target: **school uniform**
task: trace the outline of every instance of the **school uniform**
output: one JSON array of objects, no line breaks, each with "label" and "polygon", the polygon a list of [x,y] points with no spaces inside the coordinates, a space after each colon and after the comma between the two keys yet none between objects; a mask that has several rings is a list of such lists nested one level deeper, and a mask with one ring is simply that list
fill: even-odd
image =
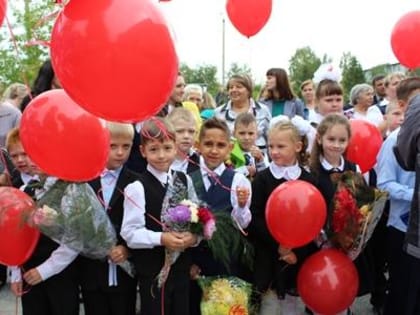
[{"label": "school uniform", "polygon": [[289,266],[286,262],[279,260],[278,248],[279,244],[272,236],[267,227],[267,223],[265,217],[265,210],[267,201],[272,191],[280,185],[290,180],[302,180],[315,185],[315,180],[313,176],[297,164],[287,167],[280,167],[272,162],[268,168],[257,174],[252,183],[253,196],[251,204],[252,220],[249,229],[249,233],[255,243],[254,278],[254,282],[257,291],[263,293],[270,289],[274,289],[279,297],[284,297],[286,293],[296,295],[296,282],[297,274],[302,264],[306,258],[317,250],[316,244],[312,243],[298,248],[292,249],[297,257],[297,264]]},{"label": "school uniform", "polygon": [[414,193],[415,179],[415,173],[403,170],[398,163],[392,151],[397,141],[399,128],[390,134],[384,142],[378,155],[376,168],[378,176],[378,187],[388,192],[390,196],[390,209],[387,224],[387,241],[383,242],[387,245],[389,276],[389,292],[385,301],[385,305],[384,314],[390,315],[399,313],[404,314],[404,308],[407,304],[407,299],[410,295],[410,276],[407,275],[404,269],[410,262],[409,255],[403,251],[404,238],[406,234],[410,210],[410,205]]},{"label": "school uniform", "polygon": [[[251,198],[243,208],[239,207],[236,194],[237,187],[246,187],[251,193],[251,186],[249,181],[244,175],[237,173],[231,169],[227,168],[223,163],[211,171],[207,168],[203,158],[200,156],[200,169],[190,174],[192,180],[199,199],[207,204],[212,213],[222,211],[231,214],[232,218],[242,229],[246,228],[251,220],[251,213],[249,207]],[[216,276],[220,275],[246,277],[246,272],[239,262],[239,257],[235,256],[231,256],[231,261],[229,271],[224,264],[215,260],[206,242],[202,241],[200,245],[192,249],[193,263],[199,267],[201,271],[201,275],[208,276]],[[199,304],[201,300],[201,291],[195,280],[191,284],[191,315],[200,314]],[[238,229],[237,233],[241,233]]]},{"label": "school uniform", "polygon": [[[11,282],[22,282],[22,273],[33,268],[37,269],[43,281],[36,285],[29,287],[23,280],[23,290],[27,292],[21,297],[23,315],[79,315],[79,290],[77,280],[76,268],[74,261],[79,253],[64,245],[61,245],[41,233],[37,244],[30,258],[22,265],[22,272],[19,267],[11,267]],[[37,199],[42,196],[42,192],[36,196]],[[50,178],[46,180],[54,181],[56,179]],[[39,193],[37,189],[30,192]]]},{"label": "school uniform", "polygon": [[181,160],[177,159],[173,162],[171,166],[171,170],[185,173],[186,174],[190,174],[200,168],[199,160],[199,156],[200,157],[198,153],[191,149],[189,153],[185,158]]},{"label": "school uniform", "polygon": [[[335,191],[336,193],[336,188],[330,176],[337,173],[342,173],[346,171],[358,172],[358,166],[342,158],[339,167],[334,167],[327,162],[323,157],[320,157],[320,167],[317,176],[317,187],[323,196],[327,206],[327,216],[326,229],[330,231]],[[370,252],[366,249],[359,254],[359,255],[353,262],[358,272],[359,278],[359,287],[358,296],[364,295],[372,291],[373,285],[373,278],[374,272],[372,264],[372,258]]]},{"label": "school uniform", "polygon": [[[85,311],[85,315],[104,315],[108,314],[121,315],[135,315],[137,281],[129,275],[119,266],[106,259],[102,260],[91,259],[84,257],[79,257],[80,279]],[[115,229],[117,236],[117,245],[127,246],[125,242],[120,235],[120,231],[123,217],[123,204],[124,198],[123,191],[126,186],[138,179],[138,175],[125,167],[120,167],[119,169],[113,170],[106,170],[97,178],[89,182],[90,185],[98,195],[104,202],[105,209]]]},{"label": "school uniform", "polygon": [[134,130],[133,142],[129,156],[128,160],[125,164],[126,167],[132,171],[139,174],[143,173],[146,169],[147,162],[140,152],[141,137],[140,132],[142,125],[142,123],[136,123],[138,124],[133,124]]},{"label": "school uniform", "polygon": [[122,236],[132,250],[133,259],[139,279],[141,304],[141,315],[156,315],[161,314],[161,303],[164,302],[164,314],[169,315],[182,315],[189,314],[189,272],[191,265],[191,260],[189,249],[182,252],[176,261],[171,267],[168,278],[162,290],[157,288],[157,277],[164,264],[165,256],[165,249],[161,243],[162,232],[161,217],[162,206],[169,186],[185,187],[169,200],[173,206],[185,199],[196,201],[195,193],[192,188],[191,178],[181,172],[169,173],[160,172],[148,164],[146,171],[140,175],[138,180],[130,184],[125,188],[124,213],[121,231]]}]

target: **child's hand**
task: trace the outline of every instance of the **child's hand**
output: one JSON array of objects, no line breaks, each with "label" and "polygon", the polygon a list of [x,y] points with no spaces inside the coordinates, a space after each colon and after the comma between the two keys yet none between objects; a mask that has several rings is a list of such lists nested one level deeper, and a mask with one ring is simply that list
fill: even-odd
[{"label": "child's hand", "polygon": [[256,145],[252,146],[250,151],[252,156],[253,156],[256,161],[257,162],[261,162],[264,158],[264,156],[262,152]]},{"label": "child's hand", "polygon": [[182,233],[172,232],[163,232],[161,238],[161,244],[169,249],[177,251],[182,251],[184,248],[184,242]]},{"label": "child's hand", "polygon": [[128,250],[125,246],[121,245],[117,245],[112,248],[109,254],[109,258],[112,259],[110,260],[116,264],[124,262],[128,257]]},{"label": "child's hand", "polygon": [[279,244],[278,250],[279,256],[279,260],[282,260],[289,264],[296,264],[297,260],[297,258],[296,256],[291,249],[283,247],[280,245]]},{"label": "child's hand", "polygon": [[195,264],[193,264],[190,268],[190,278],[191,280],[195,280],[199,277],[201,273],[201,269]]},{"label": "child's hand", "polygon": [[248,173],[250,177],[254,177],[256,173],[256,167],[253,165],[248,165],[247,167]]},{"label": "child's hand", "polygon": [[182,232],[183,236],[184,244],[185,248],[191,247],[195,245],[197,243],[198,239],[197,235],[194,234],[190,232]]},{"label": "child's hand", "polygon": [[22,281],[18,281],[20,282],[13,282],[10,284],[10,288],[14,295],[18,297],[22,296],[23,292],[22,291]]},{"label": "child's hand", "polygon": [[238,206],[241,208],[245,207],[248,200],[249,196],[250,193],[248,188],[244,187],[237,187],[236,190],[236,194],[238,202]]},{"label": "child's hand", "polygon": [[23,274],[23,278],[28,284],[33,286],[43,281],[42,277],[41,276],[36,268],[33,268]]}]

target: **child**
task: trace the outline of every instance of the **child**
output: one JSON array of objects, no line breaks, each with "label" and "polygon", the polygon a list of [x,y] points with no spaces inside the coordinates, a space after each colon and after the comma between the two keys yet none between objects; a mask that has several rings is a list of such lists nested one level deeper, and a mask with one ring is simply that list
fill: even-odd
[{"label": "child", "polygon": [[17,127],[10,130],[7,136],[6,141],[6,148],[9,154],[11,160],[15,167],[17,171],[11,174],[12,184],[14,188],[19,188],[23,185],[27,185],[29,181],[34,180],[39,180],[38,175],[35,174],[33,164],[28,156],[25,151],[20,140],[19,128]]},{"label": "child", "polygon": [[405,267],[410,264],[409,256],[403,251],[404,239],[406,235],[410,210],[410,206],[414,192],[415,180],[415,172],[403,170],[398,163],[393,153],[393,149],[397,142],[397,138],[399,133],[399,126],[402,122],[409,101],[416,95],[420,94],[420,78],[409,78],[401,81],[397,89],[397,94],[398,102],[391,101],[387,106],[386,111],[386,118],[390,131],[394,126],[394,131],[392,131],[384,142],[377,158],[376,170],[378,175],[377,182],[379,188],[388,191],[390,198],[390,205],[389,216],[387,222],[387,244],[389,279],[389,289],[385,304],[384,314],[388,315],[400,313],[405,313],[403,308],[413,304],[409,279],[412,275],[405,271],[410,269]]},{"label": "child", "polygon": [[343,99],[343,89],[337,81],[329,79],[322,79],[317,85],[315,94],[317,107],[316,105],[316,112],[311,123],[318,125],[326,115],[334,113],[341,114],[343,113],[344,102]]},{"label": "child", "polygon": [[[200,161],[200,169],[191,174],[197,194],[200,200],[206,202],[210,209],[214,212],[224,212],[230,214],[236,225],[242,229],[246,228],[251,220],[251,213],[249,209],[251,190],[251,186],[248,180],[244,175],[237,173],[230,169],[226,168],[224,162],[230,154],[232,147],[230,140],[230,132],[227,123],[217,118],[210,118],[204,122],[200,131],[198,149],[201,154]],[[230,271],[220,262],[215,260],[206,243],[202,243],[198,248],[194,248],[193,255],[193,259],[192,278],[196,277],[200,273],[205,276],[228,275],[232,275],[239,276],[241,271],[238,260],[239,253],[232,253],[232,258]],[[201,291],[195,282],[191,290],[191,314],[200,314],[199,305],[201,298]]]},{"label": "child", "polygon": [[263,153],[256,145],[257,133],[258,133],[256,120],[254,115],[250,113],[241,113],[236,118],[234,126],[234,136],[237,142],[235,143],[234,148],[231,153],[230,158],[236,167],[235,171],[240,173],[250,178],[255,177],[257,171],[261,171],[267,167],[268,163]]},{"label": "child", "polygon": [[196,121],[191,111],[181,107],[174,109],[168,116],[169,122],[174,126],[175,134],[175,138],[177,149],[177,154],[175,160],[171,166],[172,170],[178,171],[189,174],[199,168],[199,156],[193,149],[195,139],[197,132],[196,125]]},{"label": "child", "polygon": [[386,117],[384,117],[388,127],[386,133],[387,136],[395,130],[400,126],[404,119],[404,115],[405,111],[398,103],[397,101],[391,101],[386,107],[385,116]]},{"label": "child", "polygon": [[[11,267],[11,289],[14,294],[21,297],[23,315],[79,315],[79,290],[77,280],[77,275],[74,262],[79,253],[65,245],[60,245],[45,235],[41,233],[37,244],[30,258],[25,262],[21,268],[17,267]],[[21,188],[35,199],[41,198],[45,190],[32,185],[30,180],[26,185]],[[52,184],[56,179],[48,176],[45,180],[45,187]],[[40,177],[46,177],[38,170],[35,170]],[[37,168],[33,165],[32,169]]]},{"label": "child", "polygon": [[[128,247],[132,249],[133,258],[140,283],[141,315],[152,315],[167,314],[180,315],[189,314],[189,272],[191,264],[188,248],[197,243],[197,237],[189,232],[162,232],[161,215],[163,201],[166,197],[168,185],[173,186],[175,180],[179,178],[183,183],[186,191],[178,192],[187,195],[190,200],[196,198],[195,194],[192,189],[192,183],[188,176],[182,173],[176,172],[172,174],[170,167],[174,160],[177,153],[173,128],[163,119],[154,118],[144,123],[141,132],[141,154],[147,159],[147,170],[139,176],[139,180],[127,185],[124,191],[124,212],[121,230],[121,234],[127,243]],[[165,247],[170,250],[183,251],[171,267],[168,278],[161,292],[156,286],[156,278],[164,264],[165,256]]]},{"label": "child", "polygon": [[[332,209],[335,200],[333,200],[336,188],[331,176],[333,174],[337,174],[349,171],[360,172],[359,167],[351,162],[347,161],[344,157],[351,135],[350,123],[345,116],[337,114],[331,114],[326,116],[318,126],[317,131],[316,142],[313,147],[310,164],[311,173],[317,178],[317,187],[322,194],[326,202],[328,208],[327,213],[327,226],[331,225]],[[362,252],[354,262],[359,273],[359,296],[370,292],[372,284],[372,275],[371,268],[367,263],[367,259]]]},{"label": "child", "polygon": [[[251,203],[252,215],[252,221],[249,229],[251,235],[255,241],[254,282],[258,292],[264,293],[262,301],[261,314],[278,314],[280,306],[278,298],[275,298],[277,311],[267,308],[267,303],[271,296],[278,296],[283,299],[288,292],[296,295],[296,281],[297,273],[304,259],[316,250],[315,244],[311,244],[292,250],[285,248],[272,237],[268,230],[265,215],[266,202],[273,190],[281,184],[289,180],[303,180],[315,184],[315,179],[302,167],[306,162],[306,148],[299,131],[290,121],[280,121],[270,128],[268,134],[268,142],[269,154],[272,161],[267,169],[258,173],[252,183],[253,198]],[[283,301],[282,313],[290,315],[292,311]],[[294,300],[293,307],[297,304]]]},{"label": "child", "polygon": [[85,315],[101,315],[105,314],[114,315],[135,315],[136,297],[136,280],[131,277],[116,264],[123,262],[127,259],[129,253],[124,240],[119,236],[123,214],[123,204],[124,198],[123,191],[126,186],[138,179],[138,175],[128,169],[124,165],[128,158],[131,149],[134,130],[133,125],[108,122],[107,127],[111,135],[110,144],[110,150],[106,167],[101,176],[91,181],[90,184],[103,201],[107,213],[117,233],[118,243],[110,252],[108,262],[80,257],[80,279],[85,311]]}]

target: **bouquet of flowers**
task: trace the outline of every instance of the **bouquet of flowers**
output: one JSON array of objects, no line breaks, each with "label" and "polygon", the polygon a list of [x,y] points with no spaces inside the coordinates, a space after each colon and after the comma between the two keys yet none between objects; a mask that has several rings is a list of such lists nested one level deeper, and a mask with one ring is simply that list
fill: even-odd
[{"label": "bouquet of flowers", "polygon": [[250,300],[252,285],[236,277],[223,278],[211,277],[201,277],[198,281],[203,293],[201,304],[201,314],[206,315],[246,315],[250,314]]},{"label": "bouquet of flowers", "polygon": [[[41,232],[57,242],[65,245],[80,253],[82,255],[94,259],[105,259],[108,255],[109,251],[117,244],[117,238],[115,230],[110,220],[92,188],[86,183],[74,183],[65,181],[48,176],[46,180],[43,184],[43,192],[36,202],[37,207],[33,210],[28,218]],[[127,261],[119,265],[130,275],[134,277],[134,270],[129,262]]]},{"label": "bouquet of flowers", "polygon": [[[195,203],[189,200],[184,199],[180,203],[173,207],[169,207],[162,212],[162,221],[164,225],[164,231],[169,231],[184,232],[188,231],[202,237],[207,240],[211,239],[216,229],[216,224],[215,219],[211,211],[205,207],[200,207]],[[158,276],[158,287],[162,287],[167,278],[168,277],[171,265],[175,263],[181,252],[165,249],[165,263]]]},{"label": "bouquet of flowers", "polygon": [[378,189],[368,186],[361,174],[350,171],[341,174],[336,178],[337,188],[333,201],[334,203],[329,228],[330,240],[332,245],[341,249],[347,253],[350,258],[355,259],[363,249],[370,238],[376,226],[382,215],[383,211],[388,195],[387,193]]}]

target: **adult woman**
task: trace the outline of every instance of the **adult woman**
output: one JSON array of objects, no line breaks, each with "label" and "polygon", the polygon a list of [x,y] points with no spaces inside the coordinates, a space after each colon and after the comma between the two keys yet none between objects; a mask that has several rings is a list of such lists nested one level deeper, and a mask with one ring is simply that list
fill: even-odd
[{"label": "adult woman", "polygon": [[30,101],[34,97],[48,90],[61,88],[61,85],[57,77],[56,77],[50,60],[46,60],[42,65],[39,70],[38,74],[34,82],[33,87],[30,94],[24,97],[21,104],[21,111],[23,112]]},{"label": "adult woman", "polygon": [[228,80],[227,87],[230,100],[225,104],[216,108],[214,115],[216,117],[226,121],[231,132],[233,132],[235,119],[240,113],[247,112],[253,113],[256,118],[258,133],[258,137],[255,144],[261,149],[265,151],[266,147],[266,135],[270,121],[272,117],[269,110],[266,105],[255,101],[252,97],[253,87],[252,81],[248,75],[234,75]]},{"label": "adult woman", "polygon": [[315,89],[314,82],[311,80],[306,80],[301,84],[300,89],[301,93],[304,103],[304,118],[311,121],[313,119],[316,112],[315,109]]},{"label": "adult woman", "polygon": [[27,89],[25,85],[21,83],[13,83],[7,87],[3,94],[3,102],[12,106],[20,110],[20,106],[23,99],[28,93]]},{"label": "adult woman", "polygon": [[377,106],[372,106],[374,90],[369,84],[356,84],[351,90],[350,95],[350,100],[353,106],[354,107],[344,112],[349,119],[360,119],[365,120],[373,124],[378,127],[382,133],[386,128],[386,123],[380,110]]},{"label": "adult woman", "polygon": [[270,68],[266,74],[266,97],[262,100],[268,107],[273,118],[274,116],[283,115],[293,118],[294,115],[304,116],[304,105],[302,101],[295,96],[291,88],[286,71],[281,68]]}]

